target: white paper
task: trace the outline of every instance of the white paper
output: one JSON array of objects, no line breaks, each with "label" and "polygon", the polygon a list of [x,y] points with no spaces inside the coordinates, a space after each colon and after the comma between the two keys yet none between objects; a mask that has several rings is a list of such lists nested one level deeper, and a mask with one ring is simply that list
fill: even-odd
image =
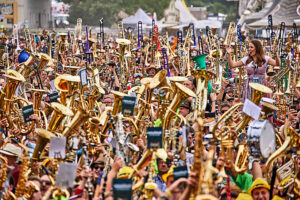
[{"label": "white paper", "polygon": [[261,100],[261,101],[266,102],[272,104],[276,101],[275,100],[265,97],[264,96]]},{"label": "white paper", "polygon": [[75,163],[60,163],[59,166],[58,172],[56,180],[56,185],[61,187],[64,188],[73,187],[76,176],[77,164]]},{"label": "white paper", "polygon": [[246,99],[243,107],[243,112],[249,116],[255,119],[256,120],[258,120],[259,116],[260,116],[261,108],[248,99]]},{"label": "white paper", "polygon": [[87,70],[84,68],[85,69],[81,69],[79,72],[80,76],[81,84],[83,86],[88,84],[87,75]]},{"label": "white paper", "polygon": [[66,140],[66,138],[64,137],[51,137],[50,140],[50,146],[49,157],[52,158],[64,159],[65,157]]}]

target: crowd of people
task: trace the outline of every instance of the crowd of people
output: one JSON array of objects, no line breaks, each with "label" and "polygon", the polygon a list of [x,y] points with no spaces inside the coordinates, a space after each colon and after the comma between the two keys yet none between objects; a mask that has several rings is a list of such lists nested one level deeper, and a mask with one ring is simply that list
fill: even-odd
[{"label": "crowd of people", "polygon": [[299,130],[300,108],[300,78],[299,70],[300,48],[297,35],[291,31],[284,41],[270,43],[270,38],[257,39],[243,32],[243,37],[229,41],[208,31],[197,43],[192,29],[186,29],[190,34],[184,34],[185,38],[169,37],[154,26],[149,34],[133,33],[131,29],[122,29],[117,35],[92,34],[88,31],[81,35],[81,26],[77,26],[74,33],[56,33],[45,29],[40,33],[35,35],[25,28],[11,34],[3,34],[1,43],[0,146],[0,199],[95,199],[203,199],[236,199],[243,200],[300,199],[300,143]]}]

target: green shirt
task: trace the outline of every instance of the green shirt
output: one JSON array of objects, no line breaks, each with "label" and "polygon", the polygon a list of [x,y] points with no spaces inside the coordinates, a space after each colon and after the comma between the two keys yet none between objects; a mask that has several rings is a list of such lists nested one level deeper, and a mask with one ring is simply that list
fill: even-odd
[{"label": "green shirt", "polygon": [[253,181],[253,175],[247,172],[243,173],[245,174],[238,174],[237,178],[234,180],[236,184],[242,191],[246,191],[246,193],[251,186]]}]

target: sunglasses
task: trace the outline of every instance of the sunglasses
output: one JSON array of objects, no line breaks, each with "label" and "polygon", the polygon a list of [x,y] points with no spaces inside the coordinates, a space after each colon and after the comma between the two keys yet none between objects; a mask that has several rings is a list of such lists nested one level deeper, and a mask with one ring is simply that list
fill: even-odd
[{"label": "sunglasses", "polygon": [[105,166],[95,166],[92,168],[98,170],[99,169],[103,171],[104,167]]},{"label": "sunglasses", "polygon": [[228,110],[221,110],[220,113],[223,114]]},{"label": "sunglasses", "polygon": [[42,183],[45,183],[47,185],[52,185],[51,181],[42,181]]}]

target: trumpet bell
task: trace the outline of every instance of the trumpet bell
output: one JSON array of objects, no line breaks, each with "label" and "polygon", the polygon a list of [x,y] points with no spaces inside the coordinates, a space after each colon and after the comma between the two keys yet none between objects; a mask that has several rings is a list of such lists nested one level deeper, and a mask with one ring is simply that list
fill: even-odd
[{"label": "trumpet bell", "polygon": [[262,102],[262,112],[266,113],[265,114],[265,116],[266,116],[271,113],[278,110],[278,108],[272,104],[266,102]]},{"label": "trumpet bell", "polygon": [[219,49],[218,54],[217,56],[217,50],[215,49],[216,50],[212,50],[210,53],[210,57],[216,58],[218,56],[220,59],[222,56],[222,50]]},{"label": "trumpet bell", "polygon": [[152,89],[153,89],[159,86],[162,82],[166,80],[167,72],[166,70],[162,70],[158,72],[152,79],[149,86],[151,90]]},{"label": "trumpet bell", "polygon": [[75,114],[69,108],[61,104],[56,102],[52,102],[51,105],[51,106],[54,110],[53,114],[52,115],[51,119],[48,126],[48,130],[50,131],[54,131],[58,128],[65,116],[72,116]]},{"label": "trumpet bell", "polygon": [[270,88],[258,83],[249,83],[250,87],[255,90],[266,94],[271,94],[272,92],[272,90]]},{"label": "trumpet bell", "polygon": [[273,66],[268,66],[267,76],[273,76],[277,73],[275,72],[274,71]]},{"label": "trumpet bell", "polygon": [[49,141],[51,137],[55,137],[55,135],[51,132],[41,128],[37,128],[36,131],[38,136],[36,146],[33,153],[32,158],[34,160],[39,160],[41,152]]},{"label": "trumpet bell", "polygon": [[57,76],[54,81],[54,86],[55,84],[56,89],[62,92],[68,92],[68,88],[67,81],[63,79],[63,77],[70,76],[69,74],[64,74]]},{"label": "trumpet bell", "polygon": [[131,43],[130,40],[124,39],[118,38],[120,39],[116,39],[116,42],[120,45],[129,45]]},{"label": "trumpet bell", "polygon": [[136,152],[140,151],[139,150],[139,146],[138,148],[135,144],[128,142],[127,145],[130,149]]}]

